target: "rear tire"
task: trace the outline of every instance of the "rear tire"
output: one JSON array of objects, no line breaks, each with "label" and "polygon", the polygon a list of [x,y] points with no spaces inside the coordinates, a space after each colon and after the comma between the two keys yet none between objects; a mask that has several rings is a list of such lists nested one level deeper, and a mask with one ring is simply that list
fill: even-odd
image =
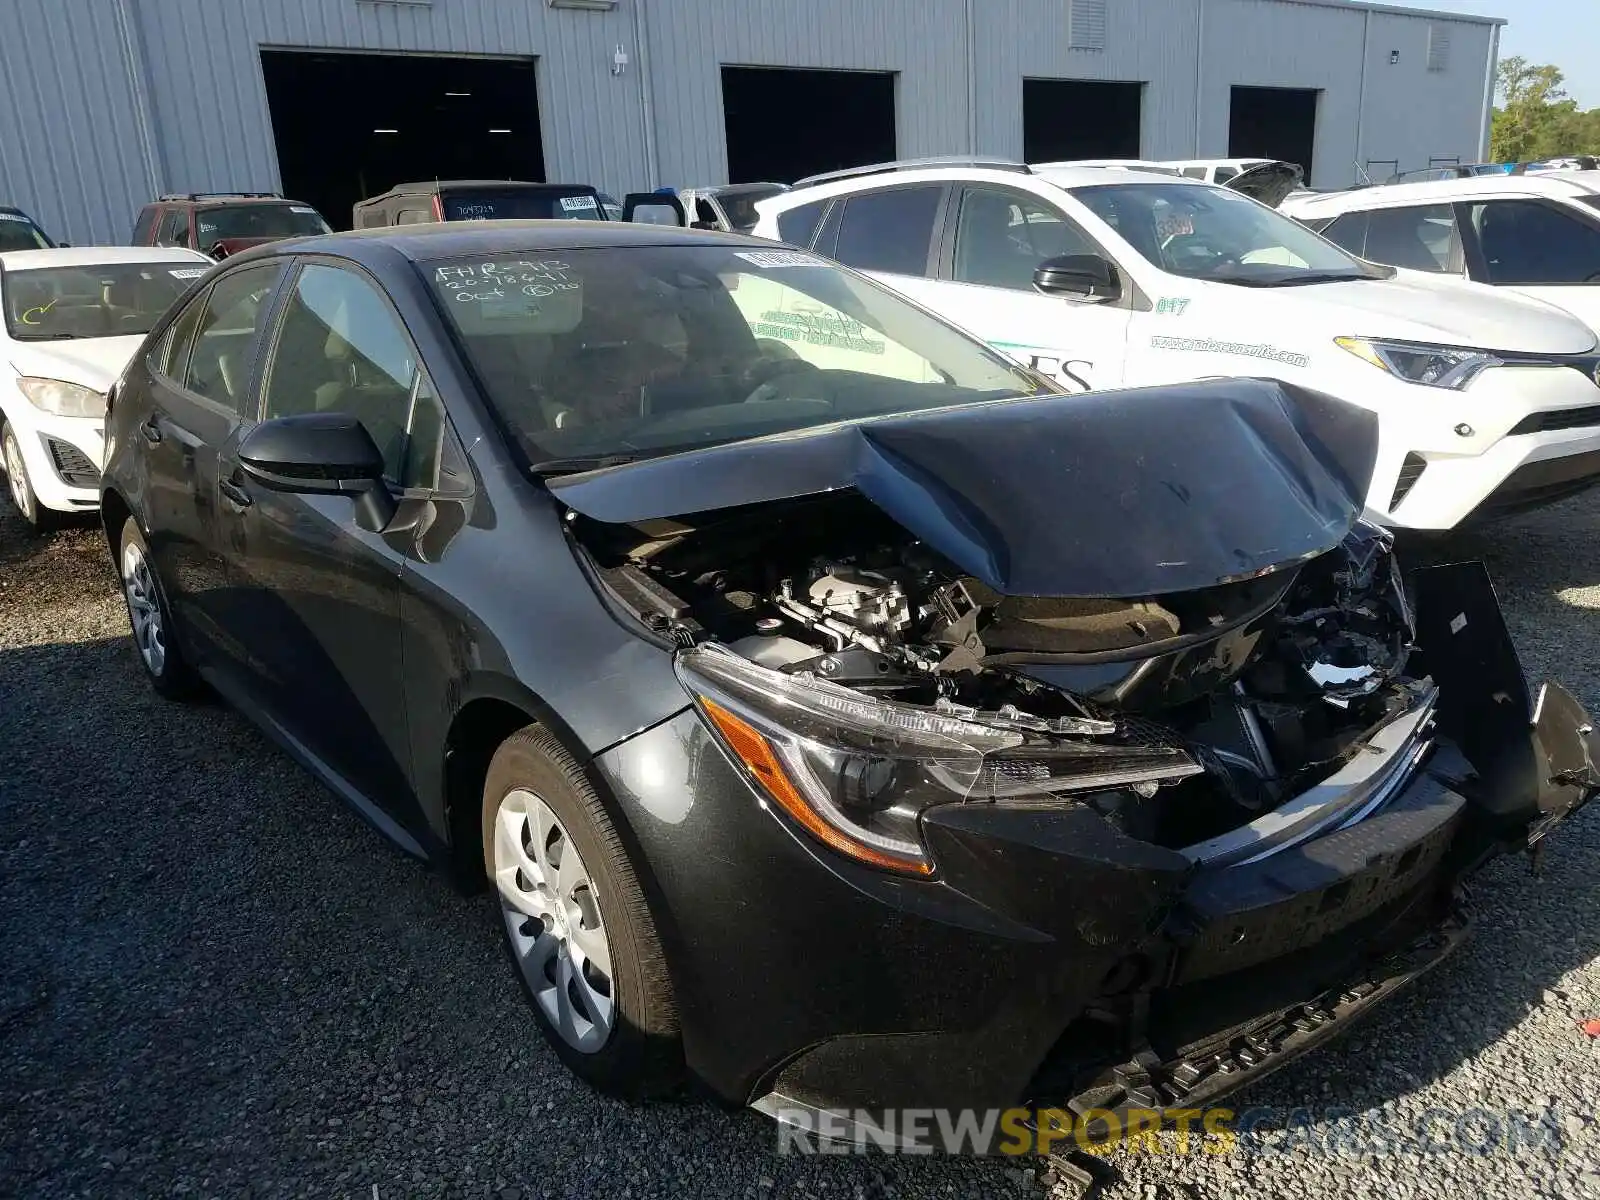
[{"label": "rear tire", "polygon": [[602,1092],[632,1100],[667,1094],[682,1077],[682,1052],[674,999],[663,952],[647,902],[611,820],[577,763],[548,731],[534,724],[512,735],[497,750],[488,769],[483,798],[482,831],[486,870],[501,917],[506,950],[547,1041],[571,1071]]},{"label": "rear tire", "polygon": [[117,567],[134,639],[136,655],[155,691],[168,699],[189,700],[197,698],[203,691],[199,677],[183,656],[174,636],[175,628],[168,605],[146,543],[136,521],[130,516],[124,523],[118,542]]},{"label": "rear tire", "polygon": [[52,532],[60,525],[60,519],[57,513],[41,504],[32,486],[15,431],[9,422],[0,420],[0,464],[3,468],[7,483],[7,493],[13,507],[18,513],[29,532],[37,536]]}]

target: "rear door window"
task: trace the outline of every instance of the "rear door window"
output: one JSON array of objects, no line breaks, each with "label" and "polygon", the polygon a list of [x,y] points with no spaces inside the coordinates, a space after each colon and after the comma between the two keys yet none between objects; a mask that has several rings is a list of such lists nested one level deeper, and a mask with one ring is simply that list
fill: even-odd
[{"label": "rear door window", "polygon": [[777,217],[779,237],[783,242],[809,249],[828,202],[816,201],[786,210]]},{"label": "rear door window", "polygon": [[1530,200],[1501,200],[1469,204],[1468,218],[1481,252],[1486,283],[1505,285],[1555,285],[1600,282],[1600,226],[1585,215],[1571,213],[1556,205]]},{"label": "rear door window", "polygon": [[196,328],[205,311],[209,293],[208,289],[190,301],[177,318],[168,328],[148,360],[148,365],[157,373],[180,387],[187,368]]},{"label": "rear door window", "polygon": [[221,277],[210,290],[182,379],[186,389],[234,411],[242,411],[256,346],[281,266],[277,261],[251,265]]},{"label": "rear door window", "polygon": [[1461,248],[1452,204],[1438,204],[1390,208],[1345,214],[1322,231],[1323,236],[1352,253],[1371,261],[1424,272],[1445,273],[1459,270]]},{"label": "rear door window", "polygon": [[157,240],[159,244],[173,246],[190,247],[189,210],[178,208],[168,210],[161,225]]},{"label": "rear door window", "polygon": [[833,257],[856,269],[911,276],[927,276],[934,230],[945,188],[939,185],[905,187],[851,196],[845,201]]}]

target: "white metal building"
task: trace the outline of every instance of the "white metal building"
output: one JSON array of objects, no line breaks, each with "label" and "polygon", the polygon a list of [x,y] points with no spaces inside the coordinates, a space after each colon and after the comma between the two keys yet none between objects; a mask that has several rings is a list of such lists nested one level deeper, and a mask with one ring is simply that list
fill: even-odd
[{"label": "white metal building", "polygon": [[6,36],[0,40],[0,203],[20,204],[57,235],[75,241],[125,240],[137,206],[162,191],[286,190],[321,207],[336,226],[349,222],[349,202],[409,177],[476,175],[589,182],[611,191],[796,175],[867,160],[969,152],[1028,158],[1274,156],[1309,164],[1313,186],[1343,186],[1367,166],[1373,174],[1484,157],[1500,21],[1340,0],[6,0]]}]

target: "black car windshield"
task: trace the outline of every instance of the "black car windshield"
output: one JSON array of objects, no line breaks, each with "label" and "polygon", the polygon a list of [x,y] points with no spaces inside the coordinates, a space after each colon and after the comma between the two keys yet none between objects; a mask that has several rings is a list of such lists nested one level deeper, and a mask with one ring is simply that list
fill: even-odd
[{"label": "black car windshield", "polygon": [[1282,286],[1392,276],[1393,271],[1360,261],[1297,222],[1232,190],[1196,185],[1153,183],[1131,183],[1070,189],[1073,195],[1131,244],[1145,259],[1160,269],[1182,277],[1249,286]]},{"label": "black car windshield", "polygon": [[6,271],[0,279],[7,331],[16,340],[82,339],[146,334],[171,304],[207,271],[207,265],[190,260],[97,264]]},{"label": "black car windshield", "polygon": [[233,204],[197,210],[196,218],[201,248],[208,248],[219,240],[241,238],[281,238],[318,235],[330,232],[330,228],[315,208],[305,205],[279,202],[258,204]]},{"label": "black car windshield", "polygon": [[775,185],[753,185],[729,189],[717,194],[717,198],[727,216],[731,226],[735,231],[748,232],[754,229],[759,221],[759,214],[755,207],[759,202],[783,193],[786,189]]},{"label": "black car windshield", "polygon": [[536,250],[427,262],[419,265],[498,412],[537,469],[579,469],[590,460],[648,456],[843,421],[1051,391],[1045,381],[874,283],[801,252],[712,244],[701,246],[629,246],[564,251]]},{"label": "black car windshield", "polygon": [[475,189],[452,191],[440,197],[446,221],[532,219],[539,220],[562,219],[601,220],[606,219],[594,194],[510,188],[502,189]]},{"label": "black car windshield", "polygon": [[0,210],[0,252],[20,250],[46,249],[53,247],[51,242],[28,216],[18,212]]}]

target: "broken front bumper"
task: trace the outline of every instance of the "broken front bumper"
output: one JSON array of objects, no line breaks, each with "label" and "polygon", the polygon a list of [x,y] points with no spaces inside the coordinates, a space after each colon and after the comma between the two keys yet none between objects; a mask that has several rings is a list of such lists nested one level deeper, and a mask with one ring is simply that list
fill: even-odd
[{"label": "broken front bumper", "polygon": [[923,826],[937,879],[891,877],[828,853],[765,807],[693,713],[685,713],[601,755],[593,765],[612,793],[661,922],[689,1066],[720,1096],[767,1109],[999,1108],[1027,1100],[1086,1107],[1164,1107],[1213,1099],[1335,1033],[1442,958],[1464,935],[1460,883],[1493,855],[1534,845],[1600,789],[1596,738],[1583,708],[1555,684],[1531,698],[1485,573],[1477,564],[1421,570],[1413,577],[1422,670],[1436,684],[1431,748],[1401,779],[1373,778],[1375,805],[1263,856],[1230,854],[1210,863],[1127,837],[1086,806],[951,805],[928,811]]}]

